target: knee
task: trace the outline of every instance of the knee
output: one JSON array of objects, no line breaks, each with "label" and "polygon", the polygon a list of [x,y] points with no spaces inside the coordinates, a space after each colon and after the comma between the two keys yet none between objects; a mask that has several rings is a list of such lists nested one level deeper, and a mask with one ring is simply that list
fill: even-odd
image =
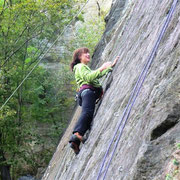
[{"label": "knee", "polygon": [[86,116],[88,119],[92,119],[93,117],[94,111],[88,111],[86,112]]},{"label": "knee", "polygon": [[83,113],[82,111],[82,116],[88,119],[92,119],[93,117],[94,111],[84,111]]}]

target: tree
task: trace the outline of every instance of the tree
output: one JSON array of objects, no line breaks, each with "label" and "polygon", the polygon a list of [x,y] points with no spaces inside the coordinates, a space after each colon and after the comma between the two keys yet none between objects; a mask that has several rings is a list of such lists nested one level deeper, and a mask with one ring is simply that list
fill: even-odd
[{"label": "tree", "polygon": [[[0,2],[0,80],[0,104],[2,105],[5,101],[18,86],[30,70],[52,42],[63,29],[66,24],[71,20],[76,11],[76,8],[70,9],[73,7],[74,1],[64,0],[40,0],[36,1],[32,0],[5,0]],[[57,115],[63,112],[60,105],[64,106],[66,97],[63,97],[62,92],[57,92],[52,88],[55,84],[49,76],[43,67],[38,67],[35,71],[19,89],[0,113],[0,165],[1,179],[16,179],[18,175],[26,171],[30,171],[29,168],[34,170],[37,169],[37,163],[31,160],[35,153],[32,145],[33,143],[42,144],[39,132],[34,129],[38,122],[44,122],[57,125],[57,119],[50,122],[50,118],[58,111]],[[58,99],[57,104],[53,102],[52,98],[53,94]]]},{"label": "tree", "polygon": [[[76,18],[76,21],[82,21],[81,25],[73,33],[73,38],[63,43],[62,39],[57,43],[61,43],[67,51],[60,59],[59,71],[47,70],[44,64],[40,64],[17,91],[0,113],[0,171],[1,179],[17,179],[18,175],[30,174],[35,175],[39,166],[46,167],[51,157],[59,138],[67,124],[68,117],[72,109],[74,90],[75,87],[74,82],[73,75],[69,70],[69,65],[73,50],[83,46],[88,46],[92,53],[104,29],[104,22],[102,16],[95,20],[85,21],[82,14]],[[0,105],[2,105],[11,94],[18,86],[32,68],[42,56],[72,18],[80,7],[79,3],[85,1],[67,0],[5,0],[0,2]],[[52,52],[47,55],[54,56]]]}]

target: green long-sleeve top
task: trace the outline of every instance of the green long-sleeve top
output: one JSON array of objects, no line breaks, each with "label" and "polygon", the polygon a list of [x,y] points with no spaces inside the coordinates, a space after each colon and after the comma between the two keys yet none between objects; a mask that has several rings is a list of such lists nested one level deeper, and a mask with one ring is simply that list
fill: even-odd
[{"label": "green long-sleeve top", "polygon": [[88,66],[82,63],[78,63],[78,64],[74,66],[73,70],[75,74],[76,83],[77,83],[79,89],[82,85],[86,84],[91,85],[95,87],[101,87],[101,85],[98,79],[102,77],[108,73],[108,72],[112,70],[112,68],[108,68],[102,71],[98,70],[100,69],[95,70],[91,70]]}]

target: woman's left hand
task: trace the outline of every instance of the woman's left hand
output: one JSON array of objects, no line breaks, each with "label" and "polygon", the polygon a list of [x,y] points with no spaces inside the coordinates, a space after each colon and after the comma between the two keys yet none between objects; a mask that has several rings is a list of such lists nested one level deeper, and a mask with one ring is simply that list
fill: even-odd
[{"label": "woman's left hand", "polygon": [[112,64],[112,67],[114,67],[118,60],[120,56],[117,56]]}]

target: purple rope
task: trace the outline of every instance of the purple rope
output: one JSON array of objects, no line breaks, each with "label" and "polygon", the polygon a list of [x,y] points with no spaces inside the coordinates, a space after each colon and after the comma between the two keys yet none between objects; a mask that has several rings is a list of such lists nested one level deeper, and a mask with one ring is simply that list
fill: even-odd
[{"label": "purple rope", "polygon": [[[108,154],[109,154],[110,149],[116,136],[118,131],[120,130],[119,135],[117,140],[116,141],[115,146],[112,153],[111,157],[107,166],[104,173],[103,180],[105,179],[107,172],[112,160],[116,150],[118,144],[122,135],[123,130],[125,126],[131,112],[133,106],[140,91],[146,77],[149,69],[154,59],[155,55],[156,52],[159,46],[161,40],[166,30],[171,19],[173,13],[176,7],[178,0],[174,0],[166,20],[164,24],[160,34],[152,51],[140,75],[132,92],[127,105],[123,113],[123,115],[117,128],[105,154],[101,167],[98,174],[97,180],[99,180],[102,171]],[[126,118],[121,128],[121,130],[120,127],[126,114],[127,114]],[[131,102],[132,102],[131,107],[130,104]],[[144,74],[144,78],[143,76]],[[140,82],[141,80],[141,84]],[[129,110],[128,109],[129,107]]]}]

